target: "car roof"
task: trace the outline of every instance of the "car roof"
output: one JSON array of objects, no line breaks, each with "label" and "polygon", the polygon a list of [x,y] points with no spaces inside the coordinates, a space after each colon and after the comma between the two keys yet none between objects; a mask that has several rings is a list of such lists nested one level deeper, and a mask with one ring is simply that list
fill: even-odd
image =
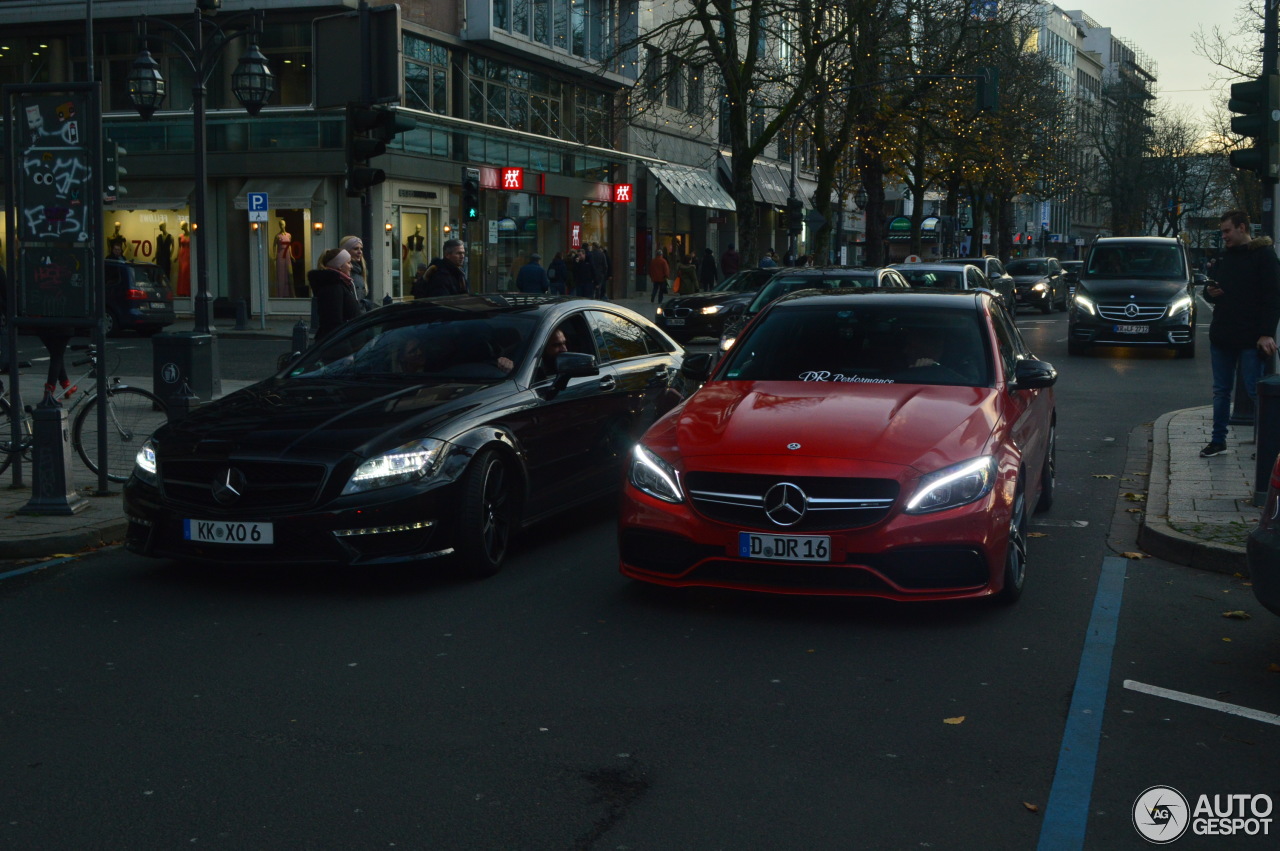
[{"label": "car roof", "polygon": [[1179,239],[1172,237],[1140,236],[1126,236],[1124,237],[1105,237],[1096,239],[1091,245],[1095,246],[1121,244],[1177,245],[1183,245]]},{"label": "car roof", "polygon": [[798,267],[781,267],[777,270],[777,274],[784,274],[808,276],[826,276],[844,273],[854,273],[869,274],[885,267],[867,266],[802,266]]},{"label": "car roof", "polygon": [[981,266],[977,263],[970,263],[948,262],[936,261],[938,262],[918,263],[907,263],[895,264],[890,267],[900,271],[921,270],[925,271],[938,270],[954,271],[956,267],[963,266],[972,266],[976,269],[981,272]]}]

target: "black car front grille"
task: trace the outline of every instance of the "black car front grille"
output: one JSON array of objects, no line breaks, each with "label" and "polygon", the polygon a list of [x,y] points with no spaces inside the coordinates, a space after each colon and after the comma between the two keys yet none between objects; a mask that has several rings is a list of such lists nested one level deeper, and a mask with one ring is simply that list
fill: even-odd
[{"label": "black car front grille", "polygon": [[[1104,319],[1115,322],[1142,323],[1149,323],[1160,319],[1165,315],[1166,305],[1145,305],[1128,302],[1120,303],[1098,303],[1099,315]],[[1134,310],[1129,310],[1131,305]]]},{"label": "black car front grille", "polygon": [[688,318],[692,312],[691,308],[683,307],[672,308],[664,312],[670,318]]},{"label": "black car front grille", "polygon": [[[686,485],[695,510],[712,520],[748,528],[795,531],[843,530],[868,526],[880,521],[888,514],[898,494],[898,483],[890,479],[823,477],[785,477],[751,474],[692,472],[686,476]],[[783,482],[794,484],[806,495],[805,512],[798,522],[786,525],[771,520],[765,509],[765,498],[771,488]]]},{"label": "black car front grille", "polygon": [[[303,507],[314,502],[325,480],[327,469],[323,464],[221,459],[162,459],[158,470],[163,492],[168,499],[190,505],[219,509],[233,507],[237,510],[248,508],[269,508],[274,509]],[[226,481],[227,472],[233,469],[243,475],[243,485],[237,488],[241,496],[232,503],[221,503],[214,499],[214,483]]]}]

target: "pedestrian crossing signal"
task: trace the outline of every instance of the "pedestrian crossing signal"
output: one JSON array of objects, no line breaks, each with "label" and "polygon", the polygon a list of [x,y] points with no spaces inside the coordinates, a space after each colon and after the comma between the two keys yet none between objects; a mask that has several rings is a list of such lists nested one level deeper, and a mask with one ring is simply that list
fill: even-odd
[{"label": "pedestrian crossing signal", "polygon": [[480,173],[478,168],[464,167],[462,174],[462,212],[464,220],[473,221],[480,219]]}]

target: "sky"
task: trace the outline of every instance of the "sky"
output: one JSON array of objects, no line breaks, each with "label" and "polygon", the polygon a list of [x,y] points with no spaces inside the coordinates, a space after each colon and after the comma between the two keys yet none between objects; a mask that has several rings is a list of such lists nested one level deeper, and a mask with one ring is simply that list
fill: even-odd
[{"label": "sky", "polygon": [[[1188,107],[1194,122],[1203,122],[1203,114],[1216,101],[1225,100],[1226,94],[1204,89],[1212,83],[1217,69],[1194,52],[1193,36],[1199,29],[1207,32],[1216,24],[1228,32],[1234,31],[1234,19],[1246,0],[1106,0],[1082,0],[1065,4],[1058,0],[1057,5],[1063,9],[1081,9],[1102,26],[1111,28],[1113,36],[1119,37],[1154,60],[1157,67],[1156,91],[1160,101]],[[1257,48],[1262,47],[1259,34]]]}]

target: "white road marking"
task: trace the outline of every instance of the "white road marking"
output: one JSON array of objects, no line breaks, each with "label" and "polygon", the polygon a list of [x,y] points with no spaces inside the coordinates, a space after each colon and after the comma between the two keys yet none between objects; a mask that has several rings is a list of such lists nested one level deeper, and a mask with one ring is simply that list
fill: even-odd
[{"label": "white road marking", "polygon": [[1280,715],[1240,706],[1212,699],[1146,684],[1131,680],[1125,680],[1123,684],[1126,689],[1164,698],[1270,724],[1280,726]]}]

